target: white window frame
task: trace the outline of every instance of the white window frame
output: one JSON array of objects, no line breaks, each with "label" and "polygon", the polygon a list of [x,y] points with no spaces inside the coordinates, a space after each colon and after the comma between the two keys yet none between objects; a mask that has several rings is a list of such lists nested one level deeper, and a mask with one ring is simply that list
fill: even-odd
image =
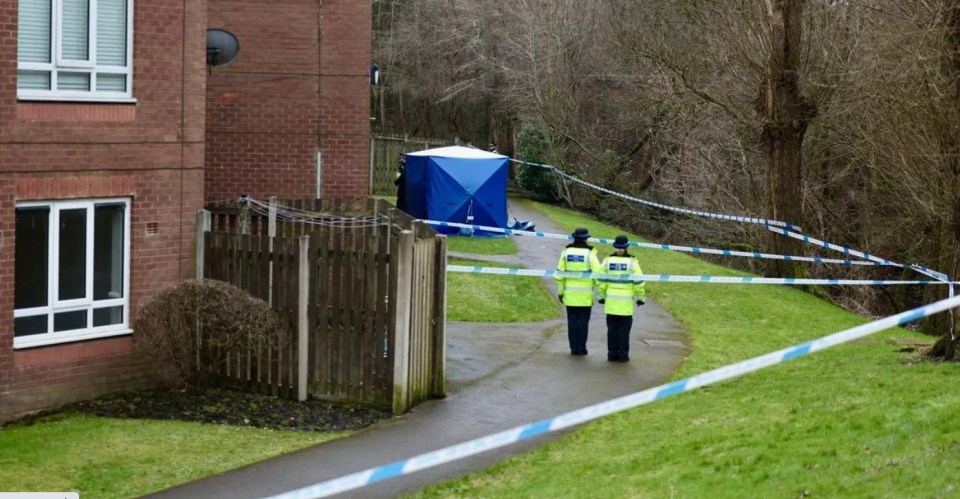
[{"label": "white window frame", "polygon": [[[45,63],[18,61],[17,69],[28,71],[44,71],[50,73],[50,90],[17,89],[18,100],[41,101],[75,101],[136,103],[132,93],[133,75],[133,24],[134,0],[127,0],[126,39],[126,66],[95,65],[96,53],[97,0],[89,0],[88,31],[88,61],[65,59],[62,54],[62,29],[63,0],[51,0],[51,6],[51,62]],[[64,90],[57,90],[59,72],[74,72],[90,75],[90,91]],[[126,76],[126,92],[115,92],[97,91],[97,73],[122,74]]]},{"label": "white window frame", "polygon": [[[98,198],[94,199],[27,202],[17,202],[16,208],[29,208],[44,207],[49,208],[48,237],[47,306],[14,310],[14,318],[46,315],[48,332],[18,337],[14,336],[14,348],[18,349],[130,334],[129,321],[130,308],[129,303],[131,202],[130,198]],[[94,209],[97,204],[124,205],[123,264],[123,296],[119,298],[93,301]],[[72,300],[58,300],[59,278],[58,272],[59,254],[59,219],[61,211],[86,207],[86,264],[85,297]],[[58,313],[87,310],[87,328],[54,333],[54,316]],[[93,327],[93,316],[94,304],[97,309],[123,305],[123,318],[121,324]]]}]

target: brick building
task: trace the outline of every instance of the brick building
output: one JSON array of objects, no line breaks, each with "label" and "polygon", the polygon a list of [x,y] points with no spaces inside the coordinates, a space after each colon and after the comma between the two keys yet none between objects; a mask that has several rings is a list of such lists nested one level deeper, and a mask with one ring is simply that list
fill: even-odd
[{"label": "brick building", "polygon": [[[144,299],[163,286],[194,275],[194,218],[205,197],[227,197],[242,192],[260,196],[313,197],[317,191],[317,160],[320,156],[323,196],[367,194],[368,132],[370,2],[346,0],[272,2],[209,0],[87,0],[88,9],[70,9],[78,3],[64,0],[0,0],[0,420],[118,390],[149,386],[155,382],[142,358],[133,351],[135,312]],[[242,55],[233,65],[208,70],[205,64],[205,31],[209,27],[225,28],[239,35]]]},{"label": "brick building", "polygon": [[261,198],[276,194],[289,198],[340,197],[364,196],[368,195],[370,132],[369,107],[369,80],[372,3],[368,0],[295,0],[278,3],[255,0],[209,0],[208,27],[226,29],[239,37],[240,55],[233,64],[212,69],[207,85],[206,168],[205,187],[208,198],[228,198],[243,194]]}]

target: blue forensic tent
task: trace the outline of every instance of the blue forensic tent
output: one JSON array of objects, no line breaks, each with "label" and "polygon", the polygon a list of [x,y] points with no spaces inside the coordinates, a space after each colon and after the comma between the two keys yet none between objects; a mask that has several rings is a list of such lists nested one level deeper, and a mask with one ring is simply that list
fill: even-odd
[{"label": "blue forensic tent", "polygon": [[[506,197],[508,174],[508,157],[476,149],[459,146],[451,146],[406,154],[405,179],[406,212],[416,218],[505,228],[507,224],[507,206]],[[461,232],[455,228],[433,227],[440,232],[450,234]],[[502,233],[474,231],[473,236],[502,236]]]}]

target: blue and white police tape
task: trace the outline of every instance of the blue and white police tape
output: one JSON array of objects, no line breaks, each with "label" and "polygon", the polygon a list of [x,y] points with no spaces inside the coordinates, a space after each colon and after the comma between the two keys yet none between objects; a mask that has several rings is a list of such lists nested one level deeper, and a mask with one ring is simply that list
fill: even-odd
[{"label": "blue and white police tape", "polygon": [[812,237],[775,227],[768,226],[767,230],[815,245],[849,255],[858,257],[884,265],[888,265],[903,268],[908,268],[938,280],[943,281],[949,281],[951,276],[916,264],[903,264],[895,262],[863,252],[817,239]]},{"label": "blue and white police tape", "polygon": [[657,208],[684,214],[709,218],[757,224],[767,224],[800,231],[800,227],[786,222],[759,218],[714,213],[675,207],[638,198],[613,191],[577,178],[564,172],[552,165],[513,159],[509,160],[519,164],[529,165],[552,170],[559,175],[572,181],[599,191],[630,201]]},{"label": "blue and white police tape", "polygon": [[[784,255],[721,249],[704,248],[674,245],[634,242],[628,243],[634,247],[693,253],[694,254],[705,254],[762,259],[808,262],[823,264],[838,264],[848,266],[871,266],[894,265],[892,262],[888,264],[870,261]],[[568,240],[574,239],[570,235],[500,228],[498,227],[477,225],[422,219],[418,219],[414,221],[438,227],[463,228],[481,231],[494,232],[510,235],[557,239]],[[614,240],[605,238],[589,238],[588,241],[603,244],[613,244]]]},{"label": "blue and white police tape", "polygon": [[941,281],[950,281],[950,276],[918,264],[899,264],[886,259],[872,256],[867,253],[836,245],[805,236],[795,232],[802,232],[801,228],[789,223],[756,218],[741,217],[703,212],[672,207],[636,198],[604,188],[576,178],[563,172],[551,165],[523,161],[513,160],[518,163],[552,169],[558,174],[573,181],[620,198],[659,208],[700,216],[753,223],[763,223],[767,229],[779,234],[798,239],[830,249],[869,260],[882,265],[890,265],[914,270],[920,273]]},{"label": "blue and white police tape", "polygon": [[695,376],[645,390],[549,418],[437,450],[312,485],[274,496],[269,499],[300,499],[325,497],[412,473],[573,426],[669,397],[785,362],[873,334],[892,327],[900,326],[960,305],[960,297],[955,297],[832,334],[813,341],[800,344],[706,372]]},{"label": "blue and white police tape", "polygon": [[587,279],[594,279],[606,281],[680,282],[689,283],[738,284],[822,285],[859,285],[876,286],[899,285],[931,285],[954,284],[950,282],[921,280],[917,281],[891,280],[787,278],[744,277],[724,276],[648,274],[637,275],[621,274],[614,275],[588,272],[569,272],[550,270],[454,265],[447,265],[448,272],[535,277],[543,277]]}]

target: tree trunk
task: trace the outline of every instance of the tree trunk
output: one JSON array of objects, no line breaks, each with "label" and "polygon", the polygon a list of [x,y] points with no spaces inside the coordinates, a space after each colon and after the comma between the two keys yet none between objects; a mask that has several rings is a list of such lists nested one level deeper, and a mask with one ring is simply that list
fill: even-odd
[{"label": "tree trunk", "polygon": [[[765,80],[760,105],[763,127],[762,141],[768,162],[768,191],[770,207],[770,218],[797,224],[802,223],[801,171],[803,139],[809,122],[816,114],[816,109],[801,91],[799,84],[799,64],[802,47],[803,0],[766,0],[770,47],[765,69]],[[770,253],[796,255],[801,253],[800,241],[770,232],[768,239]],[[802,270],[796,262],[776,260],[771,260],[769,270],[772,275],[796,278]]]},{"label": "tree trunk", "polygon": [[[927,354],[931,357],[951,361],[958,360],[957,352],[958,342],[960,342],[960,329],[954,317],[956,310],[951,310],[949,320],[943,334]],[[954,167],[954,174],[952,190],[953,199],[952,204],[952,248],[951,275],[956,276],[960,270],[960,177]],[[960,106],[960,94],[954,96]],[[955,157],[953,161],[957,163],[960,159]],[[957,155],[956,150],[952,154]]]},{"label": "tree trunk", "polygon": [[[952,173],[951,200],[952,207],[951,222],[952,250],[950,272],[952,276],[960,275],[960,153],[956,145],[960,143],[958,132],[960,124],[954,122],[954,138],[945,155],[950,163],[950,172]],[[946,47],[949,53],[951,81],[953,82],[953,92],[951,96],[956,114],[954,118],[960,117],[960,82],[957,78],[960,74],[960,1],[954,1],[948,8],[944,21],[948,43]],[[943,334],[927,354],[944,360],[957,360],[957,345],[960,338],[960,331],[957,321],[952,319],[956,311],[950,311],[951,318]]]}]

